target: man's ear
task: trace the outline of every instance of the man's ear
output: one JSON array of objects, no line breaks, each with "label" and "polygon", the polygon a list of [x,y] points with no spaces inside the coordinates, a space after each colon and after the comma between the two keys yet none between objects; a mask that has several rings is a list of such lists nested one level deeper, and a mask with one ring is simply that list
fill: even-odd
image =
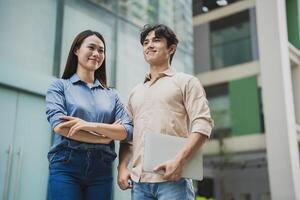
[{"label": "man's ear", "polygon": [[174,54],[176,51],[177,46],[174,44],[169,47],[169,52],[170,54]]}]

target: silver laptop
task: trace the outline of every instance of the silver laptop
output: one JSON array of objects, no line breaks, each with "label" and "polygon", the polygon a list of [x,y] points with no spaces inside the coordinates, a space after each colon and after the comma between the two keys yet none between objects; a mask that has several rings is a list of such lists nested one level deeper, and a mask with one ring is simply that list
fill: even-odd
[{"label": "silver laptop", "polygon": [[[154,133],[148,133],[144,135],[145,143],[144,153],[143,170],[147,172],[153,172],[153,168],[154,168],[160,164],[169,160],[174,159],[177,154],[184,146],[187,140],[187,138],[173,136],[164,134]],[[189,178],[197,180],[203,180],[203,158],[200,150],[194,154],[188,161],[183,168],[183,172],[182,177]]]}]

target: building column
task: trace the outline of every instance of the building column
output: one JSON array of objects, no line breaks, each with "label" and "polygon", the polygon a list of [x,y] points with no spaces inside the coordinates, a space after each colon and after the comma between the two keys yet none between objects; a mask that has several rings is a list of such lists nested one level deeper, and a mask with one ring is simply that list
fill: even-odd
[{"label": "building column", "polygon": [[280,200],[284,199],[295,200],[300,200],[300,179],[299,156],[298,141],[297,143],[295,120],[295,113],[293,99],[291,74],[291,70],[289,58],[287,32],[285,1],[281,0],[257,0],[256,4],[259,51],[261,74],[262,89],[266,134],[267,156],[270,187],[272,200]]}]

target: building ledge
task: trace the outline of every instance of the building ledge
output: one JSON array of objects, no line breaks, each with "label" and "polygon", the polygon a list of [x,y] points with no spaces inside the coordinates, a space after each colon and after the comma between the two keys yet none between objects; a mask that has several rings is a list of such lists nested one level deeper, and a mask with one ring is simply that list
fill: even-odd
[{"label": "building ledge", "polygon": [[[225,138],[223,140],[223,145],[221,148],[220,141],[216,139],[212,139],[205,143],[203,149],[203,155],[205,156],[218,155],[222,153],[244,153],[261,151],[265,151],[266,149],[266,145],[265,134],[263,133],[255,133],[257,134],[252,134],[240,136],[236,136]],[[296,124],[297,139],[300,146],[300,125]]]},{"label": "building ledge", "polygon": [[27,92],[42,96],[45,96],[47,89],[51,83],[55,80],[55,76],[50,76],[43,74],[37,73],[33,73],[33,71],[26,70],[24,69],[16,68],[12,70],[8,67],[7,68],[3,67],[7,70],[2,70],[0,74],[0,85],[3,85],[7,87],[14,88],[14,89]]},{"label": "building ledge", "polygon": [[259,61],[251,61],[253,62],[242,63],[244,64],[235,65],[219,69],[201,73],[197,74],[196,76],[204,86],[207,86],[219,84],[226,83],[233,80],[245,78],[251,76],[259,75],[260,74],[260,70]]},{"label": "building ledge", "polygon": [[237,13],[250,8],[255,7],[255,0],[243,0],[229,5],[222,8],[219,8],[215,10],[209,12],[205,14],[198,15],[193,17],[193,26],[197,26],[212,21]]},{"label": "building ledge", "polygon": [[297,137],[299,144],[300,142],[300,125],[296,124]]},{"label": "building ledge", "polygon": [[264,134],[259,133],[255,134],[240,136],[236,136],[232,137],[224,138],[223,143],[223,147],[221,147],[220,143],[217,139],[213,139],[207,142],[204,147],[203,150],[203,154],[206,155],[216,155],[222,153],[239,153],[255,151],[261,151],[266,149],[265,134]]},{"label": "building ledge", "polygon": [[291,64],[291,66],[299,66],[300,64],[300,50],[299,50],[294,46],[290,43],[288,44],[289,56]]}]

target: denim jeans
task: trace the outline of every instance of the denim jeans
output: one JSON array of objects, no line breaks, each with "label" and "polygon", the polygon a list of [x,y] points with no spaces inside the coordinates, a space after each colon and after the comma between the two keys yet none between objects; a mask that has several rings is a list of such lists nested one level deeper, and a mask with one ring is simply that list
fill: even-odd
[{"label": "denim jeans", "polygon": [[174,182],[167,181],[169,182],[153,183],[146,183],[138,182],[140,183],[133,182],[132,196],[132,200],[194,200],[195,196],[191,179],[187,179],[183,178],[178,181]]},{"label": "denim jeans", "polygon": [[49,152],[48,156],[49,162],[49,169],[48,200],[112,200],[112,158],[101,150],[94,150],[90,149],[84,150],[73,149],[68,147],[63,147],[53,152]]}]

